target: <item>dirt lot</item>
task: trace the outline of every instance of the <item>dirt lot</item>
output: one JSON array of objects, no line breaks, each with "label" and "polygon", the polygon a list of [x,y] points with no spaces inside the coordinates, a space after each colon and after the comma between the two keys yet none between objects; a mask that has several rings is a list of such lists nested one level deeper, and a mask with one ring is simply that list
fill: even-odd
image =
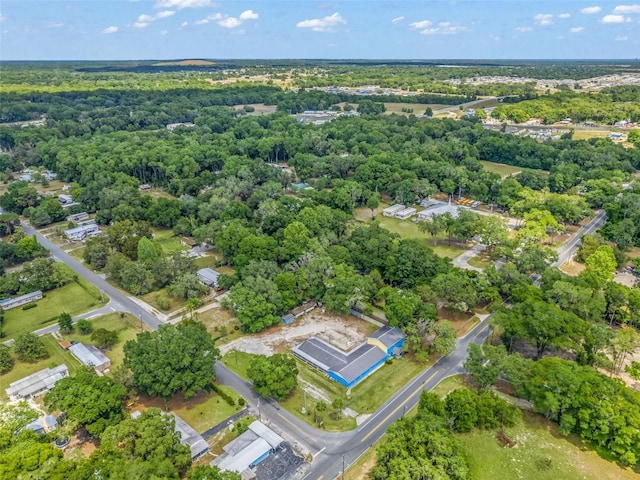
[{"label": "dirt lot", "polygon": [[346,351],[361,343],[369,334],[377,328],[373,325],[352,316],[338,316],[324,313],[318,308],[308,314],[295,320],[293,324],[287,325],[282,324],[271,328],[261,334],[240,338],[219,347],[222,355],[234,349],[247,353],[269,355],[287,350],[304,340],[312,336],[316,336]]},{"label": "dirt lot", "polygon": [[620,284],[624,285],[632,289],[636,284],[637,280],[635,276],[631,273],[625,272],[615,274],[613,281]]}]

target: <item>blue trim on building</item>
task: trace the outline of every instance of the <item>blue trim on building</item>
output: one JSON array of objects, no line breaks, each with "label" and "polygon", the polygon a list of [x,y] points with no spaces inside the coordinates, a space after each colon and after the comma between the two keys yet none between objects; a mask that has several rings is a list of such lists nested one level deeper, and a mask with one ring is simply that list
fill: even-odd
[{"label": "blue trim on building", "polygon": [[391,355],[387,355],[379,361],[374,364],[367,369],[357,377],[351,382],[347,382],[344,378],[332,371],[329,371],[328,376],[332,379],[340,383],[346,387],[349,388],[355,385],[367,377],[385,363],[385,361],[391,357]]},{"label": "blue trim on building", "polygon": [[267,458],[271,452],[272,451],[268,451],[260,457],[254,461],[248,466],[251,468],[255,468],[256,466]]}]

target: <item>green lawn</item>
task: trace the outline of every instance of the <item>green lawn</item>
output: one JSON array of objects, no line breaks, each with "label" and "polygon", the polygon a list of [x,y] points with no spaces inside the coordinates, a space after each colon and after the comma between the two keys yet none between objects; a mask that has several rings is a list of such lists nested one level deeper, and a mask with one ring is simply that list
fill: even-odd
[{"label": "green lawn", "polygon": [[5,312],[5,319],[3,330],[6,338],[12,338],[22,333],[34,331],[52,324],[56,322],[58,317],[61,313],[66,312],[73,316],[86,312],[101,305],[99,291],[93,287],[88,291],[78,282],[74,282],[62,287],[46,292],[45,297],[37,302],[37,306],[28,310],[24,310],[20,307]]},{"label": "green lawn", "polygon": [[69,352],[61,348],[55,339],[50,334],[42,337],[44,343],[50,356],[47,358],[36,362],[30,363],[21,362],[16,359],[14,367],[11,371],[0,376],[0,397],[5,399],[5,390],[11,383],[45,368],[51,368],[59,365],[65,363],[69,369],[70,374],[74,374],[80,364]]},{"label": "green lawn", "polygon": [[[118,332],[118,342],[109,350],[104,351],[105,355],[111,360],[111,372],[122,364],[124,356],[123,348],[125,343],[129,340],[134,340],[139,332],[140,334],[139,322],[137,318],[130,314],[125,314],[122,319],[119,313],[113,313],[91,320],[94,329],[103,328],[113,331],[114,330]],[[77,329],[71,334],[63,334],[64,338],[89,345],[95,344],[91,339],[91,334],[84,335],[79,333]]]},{"label": "green lawn", "polygon": [[433,104],[407,103],[395,103],[385,102],[385,113],[388,114],[396,113],[397,114],[408,114],[402,111],[403,108],[413,109],[413,115],[424,114],[427,108],[431,107],[433,111],[444,107],[447,105]]},{"label": "green lawn", "polygon": [[428,366],[426,363],[417,362],[411,359],[407,355],[399,359],[392,359],[391,364],[385,364],[378,370],[359,384],[352,388],[351,394],[346,406],[359,413],[372,413],[381,406],[389,398],[409,382],[414,377]]},{"label": "green lawn", "polygon": [[435,237],[435,246],[434,239],[430,234],[421,232],[418,228],[417,224],[409,220],[403,220],[377,215],[376,218],[379,221],[380,225],[390,231],[399,235],[403,238],[409,238],[424,239],[427,245],[431,248],[439,255],[444,257],[453,258],[457,257],[467,249],[457,245],[453,242],[449,246],[447,234],[441,233]]},{"label": "green lawn", "polygon": [[[160,312],[167,313],[173,312],[185,306],[187,300],[174,298],[169,296],[166,291],[166,288],[162,288],[162,289],[150,292],[144,295],[140,296],[143,301],[152,306]],[[163,297],[169,301],[169,308],[165,310],[161,309],[158,304],[158,300]]]},{"label": "green lawn", "polygon": [[489,259],[486,255],[481,254],[475,256],[468,260],[468,264],[475,267],[483,269],[493,264],[494,262]]},{"label": "green lawn", "polygon": [[480,161],[486,171],[496,173],[502,177],[514,174],[523,170],[522,167],[518,167],[487,161]]},{"label": "green lawn", "polygon": [[154,240],[158,242],[162,247],[165,253],[169,253],[179,251],[184,251],[188,248],[181,244],[181,237],[175,235],[171,229],[152,228],[152,232],[154,235]]},{"label": "green lawn", "polygon": [[235,350],[232,350],[221,358],[221,362],[227,367],[243,378],[248,380],[247,371],[250,365],[252,359],[255,355]]},{"label": "green lawn", "polygon": [[616,464],[602,458],[576,436],[563,437],[558,431],[557,425],[545,420],[542,416],[523,411],[523,421],[514,427],[505,429],[505,434],[516,444],[513,448],[503,447],[499,444],[494,430],[475,430],[469,433],[455,435],[465,448],[470,468],[470,478],[500,480],[528,479],[545,480],[626,480],[637,479],[640,472],[621,468]]}]

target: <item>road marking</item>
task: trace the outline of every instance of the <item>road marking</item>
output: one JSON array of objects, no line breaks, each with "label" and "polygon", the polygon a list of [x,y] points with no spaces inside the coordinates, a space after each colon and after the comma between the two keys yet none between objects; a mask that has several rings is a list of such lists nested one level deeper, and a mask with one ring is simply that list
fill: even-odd
[{"label": "road marking", "polygon": [[380,422],[367,434],[362,438],[361,443],[364,442],[386,422],[390,418],[399,410],[405,406],[417,392],[423,389],[424,385],[433,379],[439,372],[436,371],[407,397],[407,398],[390,413]]},{"label": "road marking", "polygon": [[116,311],[115,308],[111,307],[110,308],[111,310],[115,312]]},{"label": "road marking", "polygon": [[317,480],[322,480],[323,479],[323,475],[319,476]]},{"label": "road marking", "polygon": [[487,330],[488,330],[488,324],[483,327],[478,333],[474,335],[474,340],[476,339]]},{"label": "road marking", "polygon": [[312,439],[315,441],[316,439],[303,430],[297,425],[290,420],[283,416],[282,414],[278,413],[277,415],[287,422],[295,428],[304,435],[305,439],[307,437]]},{"label": "road marking", "polygon": [[327,447],[324,447],[315,454],[313,456],[314,459],[323,452],[326,448]]}]

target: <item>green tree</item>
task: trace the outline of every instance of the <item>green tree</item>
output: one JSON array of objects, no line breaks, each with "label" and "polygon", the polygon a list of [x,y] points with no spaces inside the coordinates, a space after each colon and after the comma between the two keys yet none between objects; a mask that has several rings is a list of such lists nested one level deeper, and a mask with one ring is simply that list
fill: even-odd
[{"label": "green tree", "polygon": [[471,431],[476,425],[478,421],[478,409],[477,394],[465,388],[455,390],[448,394],[445,400],[445,412],[448,424],[456,431],[462,433]]},{"label": "green tree", "polygon": [[435,326],[435,332],[436,336],[434,342],[435,351],[442,356],[446,356],[455,350],[456,334],[454,327],[448,320],[442,320]]},{"label": "green tree", "polygon": [[182,390],[185,399],[189,399],[200,391],[210,389],[215,377],[213,366],[219,355],[212,338],[203,324],[185,319],[177,327],[169,324],[160,326],[157,331],[138,334],[137,339],[126,342],[124,348],[124,365],[132,371],[135,385],[143,393],[168,399]]},{"label": "green tree", "polygon": [[49,357],[49,353],[40,337],[32,333],[25,333],[16,337],[12,346],[19,360],[28,362],[32,362],[40,359]]},{"label": "green tree", "polygon": [[482,390],[494,385],[498,380],[503,368],[503,363],[506,356],[506,351],[503,346],[495,347],[488,345],[483,346],[473,343],[469,345],[468,353],[468,357],[463,366],[472,376],[475,383],[481,391]]},{"label": "green tree", "polygon": [[69,333],[73,331],[73,323],[71,315],[65,312],[64,312],[60,314],[58,321],[58,325],[60,329],[63,333]]},{"label": "green tree", "polygon": [[221,472],[217,466],[210,466],[198,465],[187,471],[186,478],[188,480],[241,480],[241,476],[234,471],[228,472],[229,471]]},{"label": "green tree", "polygon": [[120,422],[124,417],[122,407],[122,403],[126,395],[126,389],[121,385],[114,382],[110,377],[97,375],[91,367],[82,367],[74,376],[61,379],[44,398],[45,405],[50,409],[60,410],[65,412],[70,420],[79,426],[84,426],[91,435],[98,436],[110,425],[114,425]]},{"label": "green tree", "polygon": [[586,271],[594,276],[604,285],[604,282],[612,280],[616,269],[617,263],[613,250],[609,245],[601,245],[590,255],[585,260]]},{"label": "green tree", "polygon": [[11,356],[9,347],[3,344],[0,344],[0,375],[11,371],[15,363],[13,357]]},{"label": "green tree", "polygon": [[91,339],[99,348],[108,349],[115,345],[118,341],[118,332],[105,329],[106,328],[100,328],[92,332]]},{"label": "green tree", "polygon": [[280,401],[286,399],[289,394],[296,388],[298,371],[295,360],[289,356],[282,354],[276,354],[269,357],[259,355],[254,357],[247,372],[248,377],[253,383],[255,391],[262,396],[267,398],[272,397]]},{"label": "green tree", "polygon": [[93,326],[91,322],[91,321],[85,319],[81,319],[77,321],[76,325],[80,332],[80,333],[84,334],[88,334],[92,332],[93,330]]}]

